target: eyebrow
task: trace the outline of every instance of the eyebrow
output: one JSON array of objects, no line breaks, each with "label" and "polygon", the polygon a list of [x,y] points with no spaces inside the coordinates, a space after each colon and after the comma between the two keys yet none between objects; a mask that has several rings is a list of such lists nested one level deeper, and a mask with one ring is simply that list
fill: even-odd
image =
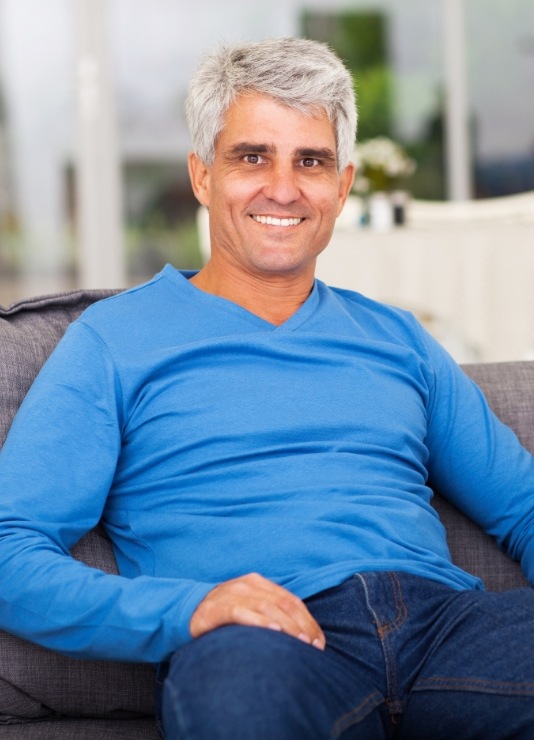
[{"label": "eyebrow", "polygon": [[300,157],[305,158],[312,158],[335,161],[336,159],[336,154],[331,149],[326,147],[327,148],[301,148],[296,150],[296,152]]},{"label": "eyebrow", "polygon": [[237,154],[254,153],[258,154],[269,153],[274,153],[276,148],[270,145],[263,144],[259,144],[245,141],[237,144],[230,148],[229,153],[232,154]]},{"label": "eyebrow", "polygon": [[[256,154],[275,153],[277,148],[272,145],[247,142],[239,142],[229,149],[229,153],[234,155],[250,153]],[[303,147],[305,148],[297,148],[293,153],[302,158],[313,158],[336,162],[336,153],[327,147],[323,148]]]}]

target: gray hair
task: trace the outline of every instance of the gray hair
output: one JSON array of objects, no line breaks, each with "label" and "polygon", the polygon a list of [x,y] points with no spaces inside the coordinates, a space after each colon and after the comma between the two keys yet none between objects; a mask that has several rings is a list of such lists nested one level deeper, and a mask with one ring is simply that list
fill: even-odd
[{"label": "gray hair", "polygon": [[217,138],[223,128],[225,113],[239,94],[250,92],[268,95],[281,104],[307,115],[313,115],[323,109],[333,124],[336,138],[338,168],[341,172],[351,160],[355,139],[357,118],[354,89],[351,74],[337,56],[326,44],[302,38],[287,37],[224,45],[204,57],[191,80],[185,106],[186,114],[194,150],[203,162],[209,166],[213,163]]}]

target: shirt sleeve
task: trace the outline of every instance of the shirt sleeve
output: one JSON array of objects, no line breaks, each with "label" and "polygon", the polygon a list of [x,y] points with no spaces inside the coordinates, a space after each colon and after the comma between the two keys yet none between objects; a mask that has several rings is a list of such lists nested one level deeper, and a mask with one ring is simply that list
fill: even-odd
[{"label": "shirt sleeve", "polygon": [[424,332],[424,341],[429,354],[431,371],[427,440],[429,455],[428,471],[431,484],[469,517],[495,538],[499,546],[513,558],[521,562],[523,572],[530,584],[534,586],[534,457],[521,445],[514,432],[500,421],[490,408],[481,390],[430,335]]},{"label": "shirt sleeve", "polygon": [[213,585],[178,579],[143,576],[131,579],[101,572],[73,559],[68,550],[100,520],[115,470],[121,445],[122,397],[118,374],[103,342],[81,322],[72,325],[40,373],[21,406],[0,455],[0,628],[70,656],[150,662],[162,661],[190,638],[189,621],[196,607]]}]

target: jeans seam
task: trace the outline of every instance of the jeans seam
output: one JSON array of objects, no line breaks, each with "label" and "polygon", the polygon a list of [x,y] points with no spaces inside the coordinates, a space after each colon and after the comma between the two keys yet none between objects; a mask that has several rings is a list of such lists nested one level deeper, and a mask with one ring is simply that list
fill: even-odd
[{"label": "jeans seam", "polygon": [[408,612],[402,593],[399,579],[395,573],[388,573],[392,588],[396,613],[395,620],[383,625],[375,610],[371,605],[370,596],[366,581],[362,574],[356,574],[363,586],[367,607],[372,615],[375,622],[377,634],[380,640],[384,656],[386,674],[387,696],[386,702],[390,714],[397,714],[402,710],[398,692],[399,685],[397,663],[394,649],[389,640],[389,635],[401,626],[406,620]]},{"label": "jeans seam", "polygon": [[163,686],[168,670],[168,663],[159,663],[156,668],[155,691],[155,718],[156,728],[160,737],[164,739],[164,732],[163,728],[161,707]]},{"label": "jeans seam", "polygon": [[439,676],[435,676],[421,679],[413,686],[412,691],[435,690],[462,690],[468,692],[480,692],[513,696],[534,696],[534,683],[530,682],[514,682],[500,681],[488,679],[466,678]]},{"label": "jeans seam", "polygon": [[[182,737],[187,737],[186,724],[184,720],[183,712],[181,710],[182,704],[177,701],[177,697],[179,696],[179,692],[173,681],[167,688],[167,689],[171,697],[171,702],[172,710],[176,727],[180,730]],[[161,723],[163,730],[163,720]]]},{"label": "jeans seam", "polygon": [[406,605],[402,595],[402,591],[398,577],[395,573],[387,573],[392,583],[395,608],[396,608],[396,618],[391,622],[384,625],[382,629],[389,634],[397,629],[405,623],[408,613]]},{"label": "jeans seam", "polygon": [[380,692],[376,691],[367,696],[359,705],[343,715],[335,722],[331,734],[332,738],[338,738],[346,730],[354,724],[358,723],[374,709],[381,704],[384,700]]}]

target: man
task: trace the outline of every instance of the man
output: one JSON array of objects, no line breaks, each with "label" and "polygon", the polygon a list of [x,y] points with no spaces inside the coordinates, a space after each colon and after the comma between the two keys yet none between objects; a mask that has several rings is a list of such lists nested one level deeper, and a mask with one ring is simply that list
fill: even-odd
[{"label": "man", "polygon": [[[162,731],[167,738],[446,738],[531,738],[534,726],[534,596],[530,588],[506,594],[485,594],[479,581],[451,564],[442,526],[430,504],[428,478],[501,542],[534,584],[534,459],[489,410],[479,390],[409,314],[314,280],[315,258],[326,246],[351,186],[355,112],[350,74],[324,45],[299,39],[278,39],[226,47],[206,57],[192,80],[187,105],[194,150],[189,159],[192,189],[210,213],[212,258],[198,274],[183,274],[168,266],[149,283],[93,306],[71,327],[35,383],[16,418],[0,459],[0,525],[1,545],[0,627],[70,655],[159,662]],[[122,576],[108,576],[67,558],[70,547],[102,517],[113,543]]]}]

